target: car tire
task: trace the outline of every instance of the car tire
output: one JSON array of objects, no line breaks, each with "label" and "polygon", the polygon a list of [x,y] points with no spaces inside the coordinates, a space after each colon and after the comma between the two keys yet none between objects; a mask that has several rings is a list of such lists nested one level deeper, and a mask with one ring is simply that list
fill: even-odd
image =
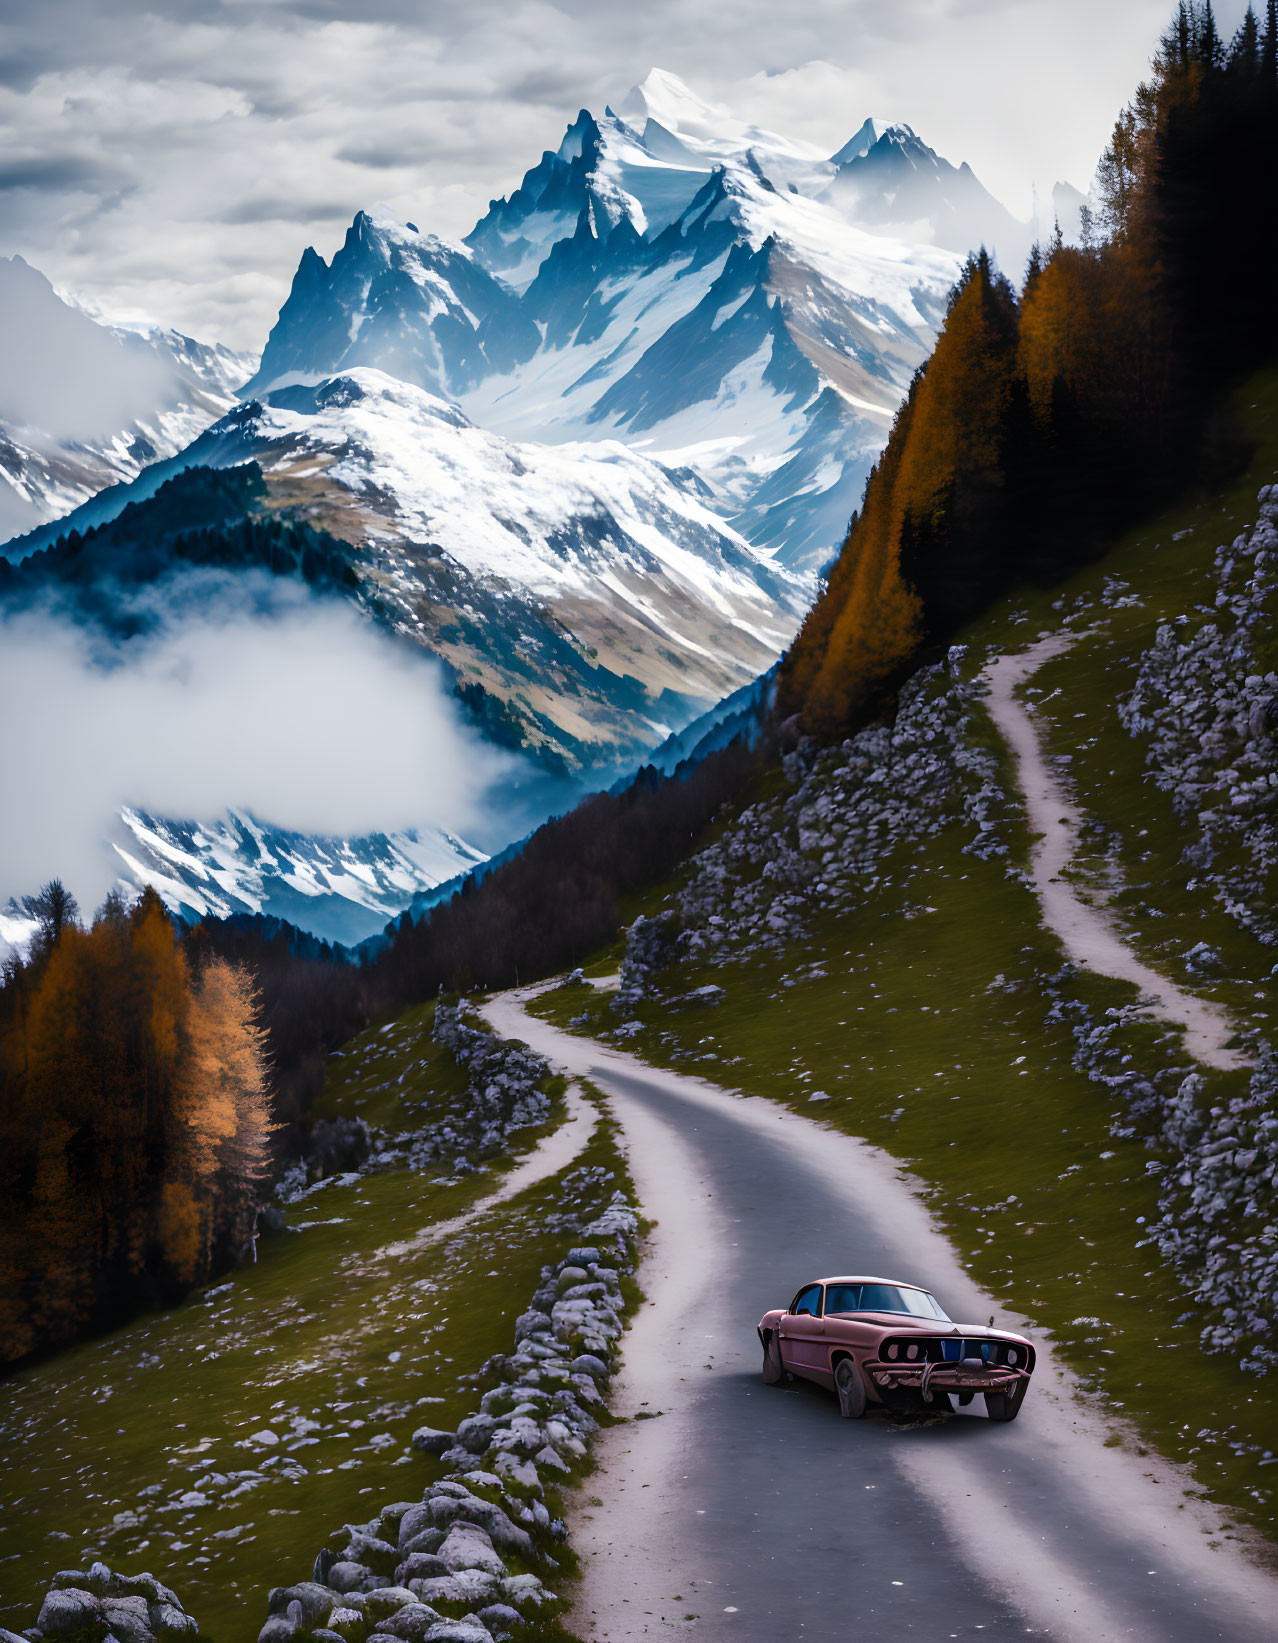
[{"label": "car tire", "polygon": [[987,1417],[990,1421],[1009,1422],[1017,1418],[1024,1399],[1024,1389],[1023,1384],[1016,1392],[1007,1394],[991,1392],[984,1394]]},{"label": "car tire", "polygon": [[762,1380],[769,1385],[779,1384],[786,1378],[780,1354],[779,1335],[776,1330],[765,1332],[762,1372]]},{"label": "car tire", "polygon": [[865,1414],[867,1397],[863,1379],[854,1362],[848,1358],[842,1358],[834,1369],[835,1388],[838,1395],[841,1416],[850,1419],[859,1419]]}]

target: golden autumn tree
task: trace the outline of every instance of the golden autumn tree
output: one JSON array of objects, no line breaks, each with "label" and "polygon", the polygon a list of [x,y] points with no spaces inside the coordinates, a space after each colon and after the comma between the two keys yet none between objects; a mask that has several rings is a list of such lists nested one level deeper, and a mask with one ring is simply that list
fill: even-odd
[{"label": "golden autumn tree", "polygon": [[986,571],[980,560],[988,544],[981,537],[988,497],[1002,491],[1016,375],[1016,303],[1011,288],[984,252],[970,259],[953,294],[933,356],[914,381],[825,590],[801,630],[782,670],[778,699],[783,712],[801,712],[805,729],[820,735],[840,732],[881,685],[907,661],[931,625],[947,622],[967,583]]},{"label": "golden autumn tree", "polygon": [[251,1236],[256,1198],[268,1169],[272,1125],[264,1031],[257,1022],[257,1000],[247,972],[217,957],[207,960],[192,992],[174,1114],[177,1130],[175,1165],[164,1184],[159,1207],[159,1230],[165,1259],[185,1281],[207,1265],[218,1243],[234,1254]]},{"label": "golden autumn tree", "polygon": [[236,1255],[251,1232],[268,1153],[271,1119],[267,1072],[253,989],[245,973],[212,959],[193,977],[172,921],[157,896],[147,891],[132,910],[110,897],[88,931],[68,922],[40,946],[31,963],[7,975],[0,1029],[0,1132],[6,1200],[0,1207],[0,1257],[6,1288],[4,1357],[12,1360],[174,1294],[209,1271],[213,1261]]}]

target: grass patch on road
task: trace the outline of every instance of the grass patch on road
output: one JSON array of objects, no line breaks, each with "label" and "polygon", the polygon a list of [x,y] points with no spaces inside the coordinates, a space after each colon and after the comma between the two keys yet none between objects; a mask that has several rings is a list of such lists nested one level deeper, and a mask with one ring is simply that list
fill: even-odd
[{"label": "grass patch on road", "polygon": [[[441,1242],[416,1242],[415,1234],[474,1206],[495,1184],[491,1170],[455,1182],[400,1170],[328,1185],[289,1212],[300,1232],[262,1241],[259,1261],[171,1311],[152,1315],[0,1383],[0,1439],[6,1456],[0,1496],[6,1528],[0,1552],[0,1624],[16,1631],[30,1624],[52,1573],[101,1557],[114,1568],[148,1569],[173,1586],[214,1643],[251,1643],[265,1618],[267,1588],[309,1577],[314,1554],[341,1523],[362,1520],[391,1499],[417,1499],[437,1463],[407,1450],[412,1429],[424,1423],[449,1428],[478,1402],[463,1378],[513,1342],[514,1321],[536,1287],[543,1263],[562,1257],[574,1237],[547,1234],[541,1222],[558,1195],[560,1175],[485,1213]],[[326,1106],[411,1128],[459,1094],[458,1069],[430,1042],[430,1008],[354,1040],[332,1064]],[[602,1125],[570,1170],[591,1164],[622,1170],[612,1140]]]}]

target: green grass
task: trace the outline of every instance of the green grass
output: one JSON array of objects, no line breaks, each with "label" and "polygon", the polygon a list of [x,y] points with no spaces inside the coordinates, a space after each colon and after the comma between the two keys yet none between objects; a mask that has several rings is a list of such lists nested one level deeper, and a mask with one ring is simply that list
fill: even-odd
[{"label": "green grass", "polygon": [[[478,1392],[459,1383],[493,1353],[511,1349],[515,1316],[526,1306],[544,1262],[562,1257],[573,1238],[544,1234],[537,1213],[556,1199],[558,1177],[484,1213],[442,1244],[415,1243],[415,1234],[476,1204],[495,1182],[491,1171],[449,1185],[427,1175],[395,1172],[327,1186],[289,1213],[299,1233],[262,1242],[259,1261],[173,1311],[148,1316],[0,1384],[0,1435],[5,1455],[0,1553],[0,1624],[16,1630],[30,1624],[51,1574],[98,1557],[131,1573],[145,1567],[173,1586],[214,1643],[251,1643],[264,1619],[267,1588],[308,1577],[315,1552],[342,1522],[363,1520],[393,1499],[416,1499],[437,1464],[406,1449],[417,1424],[451,1427],[477,1404]],[[327,1107],[418,1125],[424,1107],[456,1099],[465,1079],[429,1042],[429,1009],[365,1035],[333,1063]],[[226,1487],[205,1489],[210,1504],[167,1507],[183,1491],[196,1491],[202,1474],[257,1470],[263,1458],[292,1453],[307,1473],[291,1480],[276,1469],[234,1499]],[[621,1166],[605,1126],[575,1164]],[[282,1441],[266,1448],[252,1436],[268,1429]]]},{"label": "green grass", "polygon": [[[853,919],[819,921],[802,949],[767,964],[680,972],[679,986],[714,980],[726,988],[726,1000],[713,1010],[667,1015],[651,1004],[640,1008],[647,1025],[632,1047],[641,1055],[772,1099],[883,1146],[912,1167],[974,1278],[1053,1337],[1088,1386],[1134,1423],[1145,1442],[1188,1464],[1214,1501],[1264,1524],[1270,1497],[1268,1470],[1197,1434],[1204,1428],[1278,1451],[1274,1387],[1198,1350],[1196,1324],[1176,1322],[1187,1309],[1179,1283],[1150,1250],[1135,1247],[1157,1207],[1143,1145],[1108,1135],[1116,1100],[1071,1067],[1072,1040],[1064,1026],[1045,1027],[1040,977],[1057,969],[1060,954],[1039,927],[1032,895],[1000,867],[962,855],[952,837],[943,837]],[[616,1024],[608,999],[576,987],[548,993],[533,1008],[564,1026],[584,1012],[596,1032]],[[1081,982],[1095,1006],[1133,1001],[1132,989],[1096,977]],[[825,966],[827,976],[784,983],[789,967]],[[1087,1316],[1104,1320],[1103,1330],[1072,1323]],[[1160,1029],[1142,1027],[1147,1055]],[[905,903],[935,911],[902,917]],[[813,1091],[827,1092],[830,1102],[809,1103]]]},{"label": "green grass", "polygon": [[1214,552],[1255,520],[1257,489],[1278,479],[1278,372],[1271,372],[1247,386],[1240,408],[1256,439],[1255,455],[1245,474],[1221,497],[1184,504],[1121,542],[1104,568],[1129,582],[1140,604],[1095,612],[1090,630],[1074,652],[1048,665],[1034,682],[1049,696],[1040,714],[1051,751],[1071,753],[1070,780],[1084,809],[1107,829],[1127,884],[1116,905],[1126,928],[1144,958],[1183,980],[1182,954],[1202,940],[1224,955],[1231,979],[1196,984],[1244,1020],[1262,1025],[1272,1019],[1275,991],[1269,973],[1278,955],[1246,932],[1205,891],[1188,889],[1193,874],[1180,859],[1189,837],[1168,796],[1156,789],[1144,766],[1144,744],[1134,742],[1118,720],[1117,701],[1132,689],[1141,655],[1152,644],[1159,622],[1183,613],[1194,615],[1215,601]]},{"label": "green grass", "polygon": [[[966,857],[952,832],[890,868],[888,882],[853,916],[819,919],[801,949],[764,963],[682,971],[671,983],[679,990],[712,980],[727,988],[725,1003],[707,1012],[668,1014],[646,1005],[636,1053],[776,1100],[880,1144],[911,1165],[974,1277],[1052,1336],[1104,1407],[1123,1415],[1110,1438],[1183,1461],[1220,1512],[1221,1537],[1244,1518],[1273,1539],[1272,1468],[1258,1464],[1265,1450],[1278,1453],[1278,1385],[1202,1353],[1184,1289],[1151,1249],[1136,1248],[1157,1207],[1143,1143],[1110,1137],[1118,1099],[1073,1069],[1068,1029],[1047,1023],[1041,979],[1061,966],[1061,949],[1041,925],[1034,896],[1002,867]],[[1210,601],[1213,551],[1256,518],[1256,490],[1278,477],[1278,370],[1248,383],[1237,408],[1255,443],[1250,467],[1218,495],[1188,498],[1117,542],[1106,557],[1052,590],[1020,590],[971,627],[969,669],[1057,628],[1080,600],[1096,630],[1031,681],[1048,702],[1042,711],[1051,751],[1071,753],[1070,780],[1082,808],[1115,838],[1127,890],[1118,901],[1119,918],[1141,955],[1183,984],[1179,954],[1202,939],[1223,951],[1233,979],[1195,987],[1229,1005],[1245,1024],[1270,1020],[1274,956],[1186,883],[1183,828],[1145,773],[1144,751],[1119,724],[1116,707],[1161,619]],[[577,988],[548,993],[535,1009],[564,1026],[584,1012],[591,1032],[616,1025],[608,999]],[[1126,1025],[1122,1042],[1137,1069],[1165,1066],[1178,1044],[1153,1022]],[[1135,1002],[1134,989],[1095,976],[1078,976],[1071,989],[1096,1009]],[[1106,577],[1125,579],[1141,603],[1118,608],[1101,597]],[[1027,858],[1029,830],[1014,823],[1009,839],[1016,861]],[[1008,769],[1005,751],[982,714],[976,731]],[[1238,1073],[1212,1075],[1213,1100],[1243,1081]],[[654,885],[638,910],[655,911],[672,890]],[[1100,860],[1082,863],[1082,881],[1100,887]],[[809,1103],[810,1091],[826,1091],[829,1103]]]}]

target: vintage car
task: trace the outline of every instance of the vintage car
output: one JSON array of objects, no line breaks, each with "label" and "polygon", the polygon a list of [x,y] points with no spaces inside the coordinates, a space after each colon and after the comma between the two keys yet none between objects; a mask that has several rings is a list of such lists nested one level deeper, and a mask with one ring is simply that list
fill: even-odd
[{"label": "vintage car", "polygon": [[757,1329],[763,1349],[763,1379],[771,1384],[796,1375],[837,1391],[842,1416],[858,1419],[872,1402],[900,1412],[952,1409],[951,1396],[963,1407],[981,1395],[990,1420],[1014,1421],[1023,1403],[1035,1362],[1035,1347],[1021,1336],[990,1327],[953,1323],[930,1293],[911,1283],[868,1277],[833,1277],[812,1281],[800,1289],[787,1309],[766,1312]]}]

